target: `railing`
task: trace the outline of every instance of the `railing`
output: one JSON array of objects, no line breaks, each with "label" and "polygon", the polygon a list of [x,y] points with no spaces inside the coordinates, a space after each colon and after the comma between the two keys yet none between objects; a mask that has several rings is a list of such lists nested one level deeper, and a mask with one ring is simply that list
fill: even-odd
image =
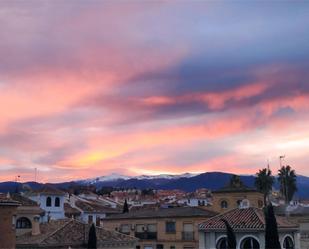
[{"label": "railing", "polygon": [[194,239],[194,232],[182,232],[182,240],[187,241],[193,241]]},{"label": "railing", "polygon": [[142,240],[156,240],[157,238],[157,232],[135,232],[135,237],[136,237]]}]

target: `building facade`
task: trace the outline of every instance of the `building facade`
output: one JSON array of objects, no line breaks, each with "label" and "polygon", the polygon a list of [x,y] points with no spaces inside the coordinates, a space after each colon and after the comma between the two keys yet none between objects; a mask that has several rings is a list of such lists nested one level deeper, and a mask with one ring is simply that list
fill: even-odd
[{"label": "building facade", "polygon": [[46,222],[51,219],[64,219],[65,217],[64,202],[66,193],[63,192],[57,189],[56,189],[49,187],[45,187],[42,189],[38,190],[29,192],[25,194],[28,198],[36,202],[40,207],[42,209],[46,212],[45,213],[43,217],[43,222]]},{"label": "building facade", "polygon": [[140,210],[133,212],[118,215],[114,215],[103,220],[103,226],[108,229],[116,230],[124,234],[134,236],[140,239],[139,240],[136,249],[194,249],[198,248],[198,224],[204,220],[215,215],[215,212],[192,207],[176,207],[172,208],[162,208],[151,210]]}]

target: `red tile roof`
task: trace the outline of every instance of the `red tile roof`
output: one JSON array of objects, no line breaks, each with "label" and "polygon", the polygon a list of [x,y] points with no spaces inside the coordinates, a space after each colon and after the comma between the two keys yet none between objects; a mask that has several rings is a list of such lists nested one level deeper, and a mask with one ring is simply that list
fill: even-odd
[{"label": "red tile roof", "polygon": [[[223,219],[227,220],[231,226],[235,231],[244,230],[248,231],[249,230],[265,230],[265,220],[262,208],[260,209],[251,207],[249,208],[239,209],[234,209],[223,214],[221,214],[211,218],[205,222],[204,222],[199,225],[199,229],[207,231],[208,230],[226,230],[225,225],[222,220]],[[278,229],[283,229],[292,228],[296,229],[299,227],[295,224],[290,222],[284,217],[277,217]]]}]

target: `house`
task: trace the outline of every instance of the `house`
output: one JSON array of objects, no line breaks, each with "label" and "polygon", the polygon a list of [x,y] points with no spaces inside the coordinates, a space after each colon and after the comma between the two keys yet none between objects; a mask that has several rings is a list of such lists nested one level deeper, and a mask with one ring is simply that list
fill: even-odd
[{"label": "house", "polygon": [[230,184],[218,190],[212,192],[212,209],[213,211],[221,213],[241,207],[254,207],[259,208],[263,207],[264,203],[263,198],[263,194],[256,190],[257,189],[247,187],[241,182],[231,182]]},{"label": "house", "polygon": [[177,203],[182,205],[194,207],[203,206],[207,206],[211,204],[210,198],[207,196],[203,194],[203,195],[198,192],[194,192],[196,193],[189,193],[187,194],[182,198],[178,200],[177,199]]},{"label": "house", "polygon": [[104,205],[105,203],[100,201],[99,199],[85,199],[78,196],[73,195],[69,195],[69,197],[65,199],[65,205],[64,203],[65,211],[65,216],[67,217],[71,217],[73,216],[74,218],[89,224],[94,223],[98,226],[102,225],[101,224],[101,220],[106,217],[112,214],[122,213],[122,210],[114,208],[109,207]]},{"label": "house", "polygon": [[25,196],[34,201],[45,211],[45,213],[43,217],[43,221],[46,222],[51,219],[64,219],[65,217],[64,202],[66,193],[60,190],[48,186],[41,189],[28,192],[24,194]]},{"label": "house", "polygon": [[[63,219],[61,220],[51,220],[48,222],[40,224],[40,231],[38,234],[34,235],[29,232],[17,237],[16,244],[17,249],[26,249],[33,248],[31,249],[52,248],[62,249],[73,248],[87,248],[88,237],[89,233],[90,225],[84,223],[73,219]],[[115,231],[111,231],[96,226],[97,248],[112,249],[135,249],[135,245],[137,240],[136,238],[119,233]]]},{"label": "house", "polygon": [[1,248],[15,248],[15,236],[16,238],[15,231],[16,215],[17,207],[21,204],[16,201],[13,200],[10,196],[11,195],[0,194],[0,239],[1,245],[0,243]]},{"label": "house", "polygon": [[[199,225],[199,249],[205,249],[226,248],[227,239],[226,236],[226,228],[222,219],[227,220],[235,232],[237,243],[237,249],[261,249],[265,248],[265,217],[262,209],[251,207],[247,208],[237,208],[211,218]],[[278,226],[279,238],[282,248],[299,249],[299,230],[298,225],[289,221],[284,217],[276,216]]]},{"label": "house", "polygon": [[16,235],[18,236],[24,233],[31,231],[35,233],[36,228],[41,221],[42,223],[45,212],[45,211],[39,207],[39,205],[34,201],[21,195],[21,194],[16,193],[11,195],[11,198],[16,201],[20,203],[21,204],[17,207],[16,214]]},{"label": "house", "polygon": [[198,246],[198,224],[204,220],[217,215],[214,212],[194,207],[176,207],[172,208],[143,209],[136,211],[117,215],[113,215],[104,219],[103,222],[103,227],[109,229],[116,230],[124,234],[134,236],[140,239],[137,244],[136,249],[196,249]]},{"label": "house", "polygon": [[94,223],[98,226],[102,225],[101,224],[101,220],[108,216],[113,214],[117,214],[121,212],[122,211],[118,210],[112,208],[106,207],[94,201],[84,200],[77,200],[75,203],[75,207],[82,212],[81,213],[80,219],[84,222],[89,224]]}]

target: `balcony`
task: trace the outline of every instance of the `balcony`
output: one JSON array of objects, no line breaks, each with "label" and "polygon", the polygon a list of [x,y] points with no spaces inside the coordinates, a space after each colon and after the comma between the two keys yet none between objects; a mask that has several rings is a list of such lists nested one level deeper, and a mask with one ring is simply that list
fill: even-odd
[{"label": "balcony", "polygon": [[185,241],[194,241],[194,232],[182,232],[182,240]]},{"label": "balcony", "polygon": [[136,237],[142,240],[156,240],[157,238],[157,232],[135,232],[135,237]]}]

